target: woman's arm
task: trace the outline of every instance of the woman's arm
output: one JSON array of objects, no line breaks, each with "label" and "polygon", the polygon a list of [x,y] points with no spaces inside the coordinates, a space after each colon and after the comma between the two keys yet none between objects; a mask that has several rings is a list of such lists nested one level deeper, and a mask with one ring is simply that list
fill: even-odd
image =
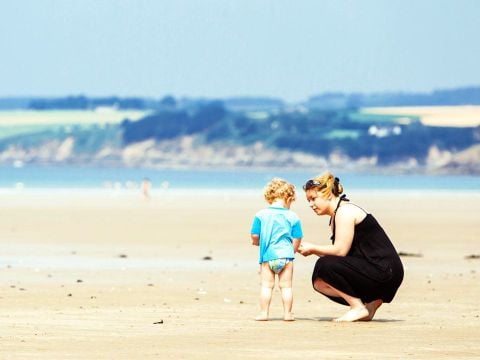
[{"label": "woman's arm", "polygon": [[335,243],[332,245],[317,245],[310,243],[302,242],[298,252],[305,256],[308,256],[313,254],[319,256],[331,255],[340,256],[346,256],[350,249],[353,240],[355,224],[355,214],[347,207],[338,210],[335,220]]},{"label": "woman's arm", "polygon": [[252,244],[252,245],[259,246],[259,235],[255,234],[251,234]]}]

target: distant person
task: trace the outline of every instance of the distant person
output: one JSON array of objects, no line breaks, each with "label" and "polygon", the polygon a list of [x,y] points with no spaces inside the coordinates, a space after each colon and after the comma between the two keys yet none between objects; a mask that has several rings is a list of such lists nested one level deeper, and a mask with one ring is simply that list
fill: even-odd
[{"label": "distant person", "polygon": [[372,320],[377,310],[382,304],[391,302],[403,280],[404,273],[402,264],[398,254],[386,233],[373,216],[358,206],[351,203],[343,194],[343,188],[339,179],[327,171],[326,173],[307,181],[303,188],[311,208],[318,215],[325,215],[330,216],[331,237],[332,245],[319,245],[303,242],[298,250],[303,256],[315,255],[319,256],[312,274],[312,283],[315,290],[336,302],[350,306],[349,311],[333,321],[348,322],[360,320],[367,321]]},{"label": "distant person", "polygon": [[150,179],[148,178],[144,178],[141,185],[141,189],[143,196],[145,200],[149,200],[151,196],[151,192],[152,184]]},{"label": "distant person", "polygon": [[251,230],[252,245],[259,246],[259,258],[261,279],[260,307],[262,312],[254,319],[261,321],[268,320],[270,303],[277,273],[278,277],[278,284],[281,292],[284,310],[284,321],[294,321],[292,311],[293,297],[292,286],[294,254],[298,248],[303,237],[301,223],[298,216],[290,208],[291,204],[295,199],[295,189],[293,185],[279,178],[274,178],[264,189],[264,196],[270,206],[259,211],[254,218]]}]

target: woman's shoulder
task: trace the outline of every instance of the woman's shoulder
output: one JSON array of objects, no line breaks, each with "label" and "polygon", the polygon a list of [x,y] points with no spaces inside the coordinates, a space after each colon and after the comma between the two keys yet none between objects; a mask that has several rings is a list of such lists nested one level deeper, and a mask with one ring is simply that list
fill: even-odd
[{"label": "woman's shoulder", "polygon": [[337,210],[336,214],[337,216],[341,216],[343,218],[350,218],[357,224],[363,220],[368,214],[366,211],[357,205],[353,203],[347,202],[349,203],[343,203]]}]

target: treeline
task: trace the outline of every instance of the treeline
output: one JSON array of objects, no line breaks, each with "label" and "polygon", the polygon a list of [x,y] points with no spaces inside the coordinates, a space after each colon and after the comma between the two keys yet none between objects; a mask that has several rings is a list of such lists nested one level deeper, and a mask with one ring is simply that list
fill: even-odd
[{"label": "treeline", "polygon": [[175,100],[172,96],[167,96],[157,101],[152,99],[137,97],[127,97],[123,98],[114,96],[108,97],[91,98],[81,95],[79,96],[71,96],[59,98],[42,98],[32,99],[28,104],[28,109],[37,110],[88,110],[95,109],[99,107],[114,107],[120,109],[136,109],[140,110],[151,109],[160,109],[164,107],[171,107],[177,105]]},{"label": "treeline", "polygon": [[[170,95],[165,96],[158,100],[149,98],[133,97],[109,97],[91,98],[81,95],[79,96],[71,96],[59,98],[41,98],[31,99],[25,103],[25,98],[20,101],[14,101],[14,99],[0,99],[0,109],[3,103],[5,109],[9,105],[16,105],[20,104],[24,107],[31,110],[93,110],[99,107],[108,107],[120,109],[139,110],[152,110],[157,111],[175,109],[182,109],[187,110],[213,101],[201,98],[194,99],[192,98],[183,98],[177,99]],[[225,107],[232,111],[270,111],[283,108],[286,104],[281,99],[264,97],[236,97],[222,100]]]},{"label": "treeline", "polygon": [[[321,110],[348,109],[366,107],[397,106],[480,105],[480,87],[467,87],[454,89],[439,90],[428,93],[397,93],[387,92],[367,94],[363,93],[326,93],[313,96],[304,101],[299,102],[294,105],[300,105],[310,110]],[[13,109],[51,110],[59,109],[64,110],[88,110],[103,106],[121,109],[154,110],[160,110],[173,108],[186,109],[210,102],[213,99],[193,98],[175,98],[169,95],[157,99],[141,97],[88,97],[83,95],[54,98],[0,98],[0,109],[4,110]],[[266,97],[233,97],[220,99],[228,110],[241,112],[248,111],[270,111],[281,110],[293,105],[285,103],[282,99]]]},{"label": "treeline", "polygon": [[480,105],[480,87],[467,87],[463,88],[444,90],[439,90],[428,93],[391,93],[387,92],[370,94],[354,93],[349,94],[341,93],[327,93],[315,96],[309,98],[305,105],[309,108],[326,109],[357,108],[364,107],[410,106],[443,106],[466,105]]},{"label": "treeline", "polygon": [[[267,146],[282,149],[301,151],[317,155],[327,156],[335,151],[345,154],[354,159],[366,156],[377,156],[380,164],[387,164],[411,158],[425,159],[431,146],[436,145],[440,150],[459,151],[479,142],[480,136],[480,128],[446,128],[425,126],[416,120],[407,125],[397,124],[390,118],[372,123],[354,120],[351,110],[282,111],[265,114],[259,117],[243,113],[229,111],[221,101],[215,101],[185,110],[173,109],[160,111],[134,122],[126,120],[121,124],[124,144],[128,144],[149,139],[162,140],[173,139],[186,135],[195,135],[197,140],[204,143],[225,142],[245,145],[261,142]],[[382,136],[372,131],[373,126],[383,130]]]}]

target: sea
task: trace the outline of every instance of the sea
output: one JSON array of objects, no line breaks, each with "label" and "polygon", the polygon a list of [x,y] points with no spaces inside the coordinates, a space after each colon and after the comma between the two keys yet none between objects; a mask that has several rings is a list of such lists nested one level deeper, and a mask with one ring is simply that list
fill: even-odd
[{"label": "sea", "polygon": [[[220,170],[127,168],[77,166],[45,166],[24,164],[20,165],[0,166],[0,191],[4,192],[21,190],[26,191],[56,190],[61,189],[71,191],[100,191],[108,189],[115,189],[119,191],[138,189],[144,179],[148,179],[152,185],[152,192],[157,190],[182,191],[192,190],[199,191],[224,191],[228,190],[249,191],[257,191],[263,188],[268,181],[275,177],[283,178],[294,184],[300,189],[304,182],[324,171],[314,171],[287,169],[226,169]],[[480,192],[480,176],[464,175],[448,175],[388,174],[339,172],[334,174],[339,177],[346,190],[379,191],[402,191],[406,190],[428,192],[450,191],[463,192]]]}]

